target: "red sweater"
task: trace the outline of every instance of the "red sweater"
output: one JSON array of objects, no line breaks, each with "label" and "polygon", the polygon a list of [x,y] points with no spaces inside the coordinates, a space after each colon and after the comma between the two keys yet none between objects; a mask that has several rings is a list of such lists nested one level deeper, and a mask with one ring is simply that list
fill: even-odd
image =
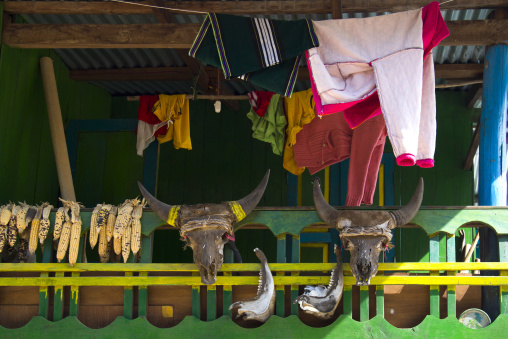
[{"label": "red sweater", "polygon": [[299,167],[307,167],[311,175],[328,166],[344,160],[350,157],[348,180],[348,190],[345,206],[358,206],[362,204],[372,205],[376,185],[379,167],[387,134],[385,123],[382,114],[366,121],[355,129],[351,129],[345,119],[343,113],[339,112],[335,114],[325,115],[321,118],[315,118],[297,134],[294,149],[294,154],[296,162]]}]

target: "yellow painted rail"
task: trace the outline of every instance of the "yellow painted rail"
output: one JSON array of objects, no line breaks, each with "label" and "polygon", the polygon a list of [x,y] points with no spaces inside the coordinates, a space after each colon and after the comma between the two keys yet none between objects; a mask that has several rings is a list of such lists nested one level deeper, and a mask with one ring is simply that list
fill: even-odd
[{"label": "yellow painted rail", "polygon": [[[142,276],[136,277],[132,276],[122,277],[102,277],[35,277],[31,278],[19,277],[10,277],[0,278],[0,286],[129,286],[186,285],[190,286],[197,285],[202,285],[201,280],[199,276],[168,276],[164,277],[158,276],[150,277]],[[508,276],[377,276],[371,279],[371,285],[477,285],[508,286]],[[326,276],[273,276],[275,285],[306,285],[327,284],[330,278]],[[258,276],[227,277],[219,276],[215,285],[256,285],[260,282]],[[344,279],[344,285],[354,285],[356,282],[355,277],[347,276]]]},{"label": "yellow painted rail", "polygon": [[[66,263],[50,263],[22,264],[0,263],[0,272],[93,272],[198,272],[198,267],[194,264],[117,264],[109,263],[105,264],[95,263],[85,263],[77,264],[73,267]],[[446,271],[477,270],[504,270],[508,271],[508,262],[501,263],[497,262],[444,263],[379,263],[379,271]],[[269,266],[271,271],[301,272],[312,271],[330,271],[335,268],[336,264],[332,263],[299,263],[295,264],[287,263],[271,263]],[[262,264],[254,263],[243,263],[241,264],[224,264],[219,272],[240,272],[259,271]],[[349,264],[344,263],[343,266],[344,271],[349,272],[351,271]]]}]

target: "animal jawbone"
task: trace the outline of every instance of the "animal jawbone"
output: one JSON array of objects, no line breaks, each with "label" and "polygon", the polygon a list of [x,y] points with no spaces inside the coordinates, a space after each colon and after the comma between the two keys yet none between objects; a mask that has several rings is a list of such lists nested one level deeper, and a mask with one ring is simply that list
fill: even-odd
[{"label": "animal jawbone", "polygon": [[262,265],[260,272],[260,277],[257,294],[254,298],[243,301],[239,301],[232,304],[229,309],[237,308],[238,317],[243,317],[244,320],[256,320],[264,323],[270,316],[274,314],[275,302],[275,287],[272,275],[265,256],[263,252],[256,248],[254,251],[260,260]]},{"label": "animal jawbone", "polygon": [[337,258],[337,267],[332,271],[328,287],[320,286],[309,286],[305,287],[304,294],[295,299],[294,303],[299,303],[300,307],[304,312],[318,317],[324,319],[329,319],[334,313],[339,303],[342,296],[343,286],[343,281],[342,258],[335,244],[335,251]]}]

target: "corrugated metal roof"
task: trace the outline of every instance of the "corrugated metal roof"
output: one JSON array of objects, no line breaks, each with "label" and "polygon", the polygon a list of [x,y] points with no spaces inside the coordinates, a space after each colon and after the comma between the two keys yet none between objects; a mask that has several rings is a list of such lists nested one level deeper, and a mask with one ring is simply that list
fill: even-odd
[{"label": "corrugated metal roof", "polygon": [[[186,65],[176,50],[170,49],[58,49],[54,51],[59,55],[70,70],[122,69],[127,68],[152,67],[181,67]],[[154,24],[159,22],[154,15],[25,15],[23,16],[29,23],[50,24],[48,23],[59,24]],[[124,82],[120,81],[110,82],[101,81],[92,83],[105,89],[113,95],[131,95],[165,93],[169,94],[182,93],[190,93],[191,82],[137,81]],[[485,46],[439,46],[434,49],[434,62],[439,64],[448,63],[482,63],[485,53]],[[441,11],[446,21],[457,20],[485,20],[492,10],[488,9]],[[322,20],[331,19],[331,14],[316,14],[312,15],[270,15],[265,17],[281,20],[293,20],[307,18],[314,20]],[[235,81],[224,84],[236,94],[244,94],[255,89],[255,87],[245,82]],[[175,15],[173,17],[176,23],[202,23],[204,15]],[[381,15],[389,13],[345,13],[342,18],[360,18]],[[298,82],[295,91],[303,90],[310,87],[310,82]],[[463,90],[469,88],[464,86]]]}]

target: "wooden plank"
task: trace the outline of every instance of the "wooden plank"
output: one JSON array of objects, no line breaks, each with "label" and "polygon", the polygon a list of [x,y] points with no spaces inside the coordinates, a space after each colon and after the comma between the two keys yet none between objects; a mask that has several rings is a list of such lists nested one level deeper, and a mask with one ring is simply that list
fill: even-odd
[{"label": "wooden plank", "polygon": [[[231,310],[229,310],[229,306],[233,303],[232,296],[232,286],[230,285],[224,285],[223,288],[223,315],[231,317]],[[232,276],[232,272],[224,272],[224,277],[228,277]]]},{"label": "wooden plank", "polygon": [[[285,317],[285,293],[283,285],[276,285],[276,307],[275,314],[281,317]],[[285,263],[287,259],[286,258],[286,247],[287,243],[286,238],[286,233],[281,235],[277,236],[277,263]],[[277,277],[285,275],[283,272],[276,272]]]},{"label": "wooden plank", "polygon": [[[79,292],[79,286],[71,286],[70,293],[71,293],[70,298],[69,312],[69,316],[72,316],[77,317],[78,315]],[[80,276],[80,272],[72,272],[71,277],[76,278]]]},{"label": "wooden plank", "polygon": [[471,90],[469,91],[467,96],[466,103],[467,108],[472,109],[475,105],[478,100],[481,100],[483,91],[483,85],[479,84],[473,86]]},{"label": "wooden plank", "polygon": [[352,318],[352,286],[350,285],[344,285],[343,296],[343,313],[349,317]]},{"label": "wooden plank", "polygon": [[[38,315],[44,318],[48,319],[49,314],[48,313],[49,304],[48,293],[48,287],[46,286],[41,286],[39,289],[39,311]],[[44,279],[48,277],[50,275],[47,273],[41,273],[41,278]]]},{"label": "wooden plank", "polygon": [[216,285],[208,285],[207,288],[207,321],[211,321],[216,319],[217,317],[217,296]]},{"label": "wooden plank", "polygon": [[369,286],[360,286],[360,321],[368,321],[369,319]]},{"label": "wooden plank", "polygon": [[[65,263],[52,263],[50,264],[38,263],[33,264],[27,263],[23,265],[23,272],[127,272],[189,272],[198,273],[198,269],[195,264],[191,263],[185,264],[171,264],[159,263],[149,264],[117,263],[119,264],[109,263],[106,265],[98,263],[78,263],[72,267]],[[472,270],[508,270],[508,262],[475,262],[461,263],[463,262],[451,263],[406,262],[402,263],[380,263],[378,271],[449,271]],[[288,263],[269,263],[269,267],[271,271],[295,272],[302,271],[330,271],[334,269],[337,264],[331,263],[300,263],[296,264]],[[246,272],[258,271],[262,268],[260,263],[250,263],[234,264],[224,263],[219,272]],[[11,263],[0,263],[0,272],[13,272],[20,271],[20,265]],[[345,272],[351,272],[350,263],[343,263],[343,268]]]},{"label": "wooden plank", "polygon": [[[439,285],[430,285],[430,314],[438,318],[439,318]],[[429,262],[439,262],[439,253],[440,255],[439,246],[439,235],[435,235],[429,239],[429,251],[430,257]],[[431,272],[430,275],[433,276],[439,276],[439,272]]]},{"label": "wooden plank", "polygon": [[464,170],[470,170],[472,166],[474,157],[478,149],[480,140],[480,135],[479,133],[480,129],[478,125],[475,129],[468,152],[467,152],[465,161],[464,162],[464,167],[463,165]]},{"label": "wooden plank", "polygon": [[[378,316],[384,318],[384,304],[385,306],[384,297],[384,286],[382,285],[376,285],[376,316]],[[377,276],[384,275],[384,272],[378,272]]]},{"label": "wooden plank", "polygon": [[[447,317],[456,318],[457,313],[456,308],[456,285],[447,285]],[[451,263],[456,261],[456,255],[455,240],[456,240],[455,236],[448,236],[447,239],[447,244],[446,251],[447,259],[446,261]],[[456,276],[456,271],[448,271],[446,275],[452,276]]]},{"label": "wooden plank", "polygon": [[[508,235],[498,235],[499,246],[500,262],[508,262]],[[500,314],[508,314],[508,286],[502,286],[500,293]],[[500,271],[500,276],[504,276],[504,277],[508,276],[508,270],[503,270],[505,271]]]},{"label": "wooden plank", "polygon": [[[258,1],[207,1],[191,2],[165,1],[168,7],[176,9],[171,13],[180,14],[192,14],[185,10],[243,15],[256,14],[320,14],[332,13],[331,0],[315,0],[311,2],[305,0],[281,1],[267,1],[261,6]],[[51,2],[14,2],[6,1],[4,7],[4,12],[11,14],[28,14],[89,15],[99,14],[112,15],[148,15],[153,14],[152,9],[148,7],[114,2],[89,2],[83,1],[55,3]],[[374,12],[396,12],[419,8],[428,4],[427,0],[410,0],[402,2],[395,0],[382,1],[368,0],[341,0],[343,13]],[[442,4],[440,10],[452,10],[494,8],[507,6],[504,0],[456,0]],[[144,2],[135,2],[134,3],[144,4]]]},{"label": "wooden plank", "polygon": [[[62,319],[63,317],[63,286],[59,285],[61,286],[55,286],[54,289],[53,311],[53,321],[58,321]],[[61,272],[56,272],[55,274],[55,278],[63,277],[65,273]]]},{"label": "wooden plank", "polygon": [[[201,317],[200,292],[200,288],[199,284],[195,284],[193,285],[192,286],[192,314],[195,318],[200,319]],[[191,278],[198,278],[200,282],[199,272],[193,272],[193,277]]]},{"label": "wooden plank", "polygon": [[[124,288],[124,313],[123,313],[125,318],[131,320],[133,319],[133,311],[134,307],[133,298],[133,290],[132,285],[129,286],[125,285]],[[133,273],[131,272],[125,272],[125,277],[133,277]],[[115,279],[119,279],[119,277],[115,277]]]},{"label": "wooden plank", "polygon": [[[192,23],[182,24],[169,23],[171,24],[40,24],[6,24],[2,32],[2,42],[12,47],[27,48],[161,48],[189,49],[194,41],[201,24]],[[450,36],[444,39],[439,46],[483,46],[503,41],[508,39],[508,31],[504,29],[508,24],[508,20],[468,20],[466,21],[451,21],[446,23],[450,31]]]},{"label": "wooden plank", "polygon": [[473,79],[471,78],[482,79],[483,77],[483,72],[484,64],[435,64],[434,66],[436,78],[459,79]]}]

